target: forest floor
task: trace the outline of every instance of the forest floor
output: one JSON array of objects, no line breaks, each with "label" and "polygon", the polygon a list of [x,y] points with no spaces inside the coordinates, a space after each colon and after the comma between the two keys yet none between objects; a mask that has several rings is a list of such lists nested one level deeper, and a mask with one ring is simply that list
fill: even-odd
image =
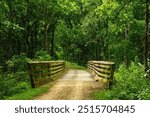
[{"label": "forest floor", "polygon": [[35,100],[88,100],[92,99],[91,93],[94,91],[103,89],[103,85],[100,83],[95,81],[93,77],[92,77],[90,73],[85,70],[69,70],[61,79],[57,80],[55,85],[54,86],[50,88],[48,92],[42,95],[35,98]]}]

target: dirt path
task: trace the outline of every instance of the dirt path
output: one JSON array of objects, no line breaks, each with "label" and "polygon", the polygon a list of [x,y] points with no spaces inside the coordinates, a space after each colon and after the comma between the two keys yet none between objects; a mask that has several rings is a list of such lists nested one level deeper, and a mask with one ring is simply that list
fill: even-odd
[{"label": "dirt path", "polygon": [[91,92],[95,91],[93,90],[98,90],[102,89],[102,86],[92,78],[91,74],[89,73],[85,70],[69,70],[62,78],[58,80],[56,84],[51,88],[50,87],[49,92],[43,95],[36,98],[38,100],[84,100],[91,99],[90,96]]}]

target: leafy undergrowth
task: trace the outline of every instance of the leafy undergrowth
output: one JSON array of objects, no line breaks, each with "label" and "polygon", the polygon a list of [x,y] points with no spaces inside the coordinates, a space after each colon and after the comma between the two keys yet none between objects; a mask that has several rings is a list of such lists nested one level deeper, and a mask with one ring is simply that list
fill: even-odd
[{"label": "leafy undergrowth", "polygon": [[30,85],[29,81],[29,77],[27,73],[28,72],[18,72],[14,73],[7,73],[9,74],[0,75],[0,99],[5,99],[10,96],[14,95],[18,93],[21,93],[31,88]]},{"label": "leafy undergrowth", "polygon": [[[7,99],[10,100],[27,100],[32,99],[37,96],[42,94],[43,93],[47,92],[50,86],[44,85],[44,87],[41,87],[33,89],[31,87],[30,80],[27,69],[27,62],[31,60],[28,58],[27,58],[26,54],[21,53],[23,54],[19,55],[14,55],[11,59],[6,62],[6,64],[8,67],[8,68],[7,72],[3,73],[0,74],[0,99],[3,100]],[[37,60],[49,60],[52,58],[44,51],[40,51],[36,53],[35,58]]]},{"label": "leafy undergrowth", "polygon": [[115,80],[113,85],[111,89],[110,90],[104,89],[106,90],[94,92],[94,99],[101,100],[149,100],[150,98],[150,80],[145,78],[144,75],[144,70],[142,65],[132,62],[129,67],[130,68],[126,68],[124,64],[121,65],[118,70],[115,74]]},{"label": "leafy undergrowth", "polygon": [[34,99],[34,97],[38,96],[49,91],[47,90],[50,88],[46,87],[41,87],[33,89],[31,88],[21,93],[19,93],[10,97],[6,98],[8,100],[30,100]]},{"label": "leafy undergrowth", "polygon": [[9,100],[31,100],[43,94],[48,92],[49,90],[49,88],[53,87],[57,80],[57,78],[58,80],[60,76],[57,77],[52,81],[46,84],[33,89],[32,87],[31,89],[31,87],[21,92],[19,92],[15,94],[13,94],[13,95],[6,98],[4,99]]},{"label": "leafy undergrowth", "polygon": [[87,69],[85,67],[81,66],[76,63],[68,62],[66,60],[66,68],[71,69],[78,69],[82,70]]},{"label": "leafy undergrowth", "polygon": [[[21,91],[11,95],[11,96],[8,97],[8,96],[4,99],[7,100],[30,100],[34,99],[39,96],[43,94],[48,92],[49,90],[49,88],[53,87],[58,79],[64,74],[62,74],[58,76],[54,79],[52,79],[54,80],[46,84],[39,87],[35,88],[34,89],[29,86],[27,87],[30,87],[25,90],[21,92]],[[66,74],[66,71],[65,72]]]}]

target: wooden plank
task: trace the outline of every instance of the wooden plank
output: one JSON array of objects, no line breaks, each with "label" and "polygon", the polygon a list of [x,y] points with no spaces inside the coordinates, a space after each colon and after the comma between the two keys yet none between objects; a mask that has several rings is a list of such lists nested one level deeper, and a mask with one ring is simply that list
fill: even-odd
[{"label": "wooden plank", "polygon": [[63,66],[59,66],[51,68],[51,70],[54,70],[59,69],[65,67]]},{"label": "wooden plank", "polygon": [[110,75],[107,74],[101,73],[95,70],[95,73],[99,76],[106,78],[110,78]]},{"label": "wooden plank", "polygon": [[107,70],[102,68],[94,67],[95,70],[99,72],[106,73],[107,73],[111,74],[111,70]]},{"label": "wooden plank", "polygon": [[29,75],[36,76],[45,76],[51,73],[47,72],[44,72],[46,73],[32,73]]},{"label": "wooden plank", "polygon": [[[61,67],[60,69],[55,69],[52,71],[50,69],[47,69],[47,71],[44,72],[44,70],[36,71],[33,72],[33,71],[30,71],[30,75],[32,75],[32,76],[38,76],[38,75],[41,76],[41,75],[49,74],[51,72],[52,75],[53,73],[60,71],[65,68],[64,67]],[[48,70],[50,70],[49,72]],[[41,74],[40,72],[42,72]],[[39,72],[39,73],[38,73]],[[44,72],[44,73],[43,72]]]},{"label": "wooden plank", "polygon": [[52,80],[52,79],[48,77],[43,77],[45,78],[41,78],[35,79],[34,84],[35,82],[36,87],[40,86]]},{"label": "wooden plank", "polygon": [[62,66],[65,66],[63,64],[61,65],[51,65],[51,68]]},{"label": "wooden plank", "polygon": [[31,61],[27,63],[32,64],[45,63],[64,63],[64,61]]},{"label": "wooden plank", "polygon": [[96,64],[96,63],[100,64],[111,65],[115,64],[115,62],[105,61],[89,61],[89,63],[93,63]]},{"label": "wooden plank", "polygon": [[89,68],[100,68],[105,69],[105,68],[109,70],[110,68],[111,70],[111,66],[99,65],[95,64],[97,65],[89,65]]},{"label": "wooden plank", "polygon": [[96,64],[94,66],[98,67],[105,68],[109,69],[113,67],[109,65],[110,66],[106,65]]},{"label": "wooden plank", "polygon": [[63,70],[64,68],[54,71],[52,71],[51,74],[54,74]]},{"label": "wooden plank", "polygon": [[62,66],[58,68],[55,67],[50,69],[52,70],[50,71],[56,71],[63,68],[66,68]]},{"label": "wooden plank", "polygon": [[35,72],[46,71],[50,70],[50,68],[44,68],[40,69],[34,69],[29,72]]}]

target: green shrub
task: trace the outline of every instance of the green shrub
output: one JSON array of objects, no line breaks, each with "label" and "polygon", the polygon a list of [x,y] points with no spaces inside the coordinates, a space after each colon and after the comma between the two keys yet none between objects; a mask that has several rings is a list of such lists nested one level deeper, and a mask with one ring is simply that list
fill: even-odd
[{"label": "green shrub", "polygon": [[47,60],[51,60],[51,56],[49,55],[47,51],[39,50],[41,51],[37,51],[35,55],[35,59],[38,60],[42,61]]},{"label": "green shrub", "polygon": [[0,99],[3,99],[9,96],[13,95],[17,93],[20,93],[30,88],[29,76],[28,76],[26,72],[17,72],[15,73],[10,73],[6,75],[1,75],[0,78]]},{"label": "green shrub", "polygon": [[18,93],[7,98],[5,99],[10,100],[30,100],[35,98],[33,97],[36,97],[44,93],[48,92],[48,89],[50,88],[46,87],[40,87],[33,89],[31,88],[21,93]]},{"label": "green shrub", "polygon": [[111,90],[106,90],[97,92],[94,94],[96,99],[114,99],[129,100],[150,99],[150,81],[144,77],[144,70],[142,66],[136,63],[132,62],[129,67],[130,68],[126,68],[126,66],[124,64],[120,65],[119,69],[118,70],[115,74],[115,78],[114,85],[113,85]]},{"label": "green shrub", "polygon": [[7,96],[11,95],[12,93],[12,89],[13,91],[12,87],[14,87],[14,86],[16,83],[17,82],[13,79],[9,79],[5,77],[5,79],[2,75],[0,78],[0,99],[2,99],[6,97]]},{"label": "green shrub", "polygon": [[13,89],[12,92],[13,94],[20,93],[24,91],[29,89],[30,87],[31,89],[30,85],[26,82],[22,82],[18,83],[15,87],[11,88]]},{"label": "green shrub", "polygon": [[22,72],[11,73],[13,74],[8,74],[8,77],[12,77],[11,78],[16,80],[18,82],[26,82],[30,83],[29,75],[28,72],[26,72],[20,71]]},{"label": "green shrub", "polygon": [[81,70],[86,68],[84,67],[83,67],[77,64],[78,63],[68,62],[68,61],[64,63],[66,63],[66,67],[70,69],[81,69]]},{"label": "green shrub", "polygon": [[[27,91],[31,89],[30,85],[30,81],[29,76],[27,70],[27,64],[30,59],[27,58],[26,54],[22,54],[20,55],[14,55],[11,59],[6,62],[6,63],[8,67],[8,71],[10,72],[7,72],[4,74],[0,76],[0,99],[6,99],[8,97],[22,93]],[[35,56],[36,59],[39,60],[50,60],[51,58],[49,54],[47,52],[43,51],[38,51]]]},{"label": "green shrub", "polygon": [[31,59],[27,58],[26,54],[23,53],[19,55],[14,55],[11,59],[6,62],[7,66],[8,64],[9,71],[13,72],[11,71],[15,72],[13,73],[20,71],[26,71],[27,69],[27,62]]}]

